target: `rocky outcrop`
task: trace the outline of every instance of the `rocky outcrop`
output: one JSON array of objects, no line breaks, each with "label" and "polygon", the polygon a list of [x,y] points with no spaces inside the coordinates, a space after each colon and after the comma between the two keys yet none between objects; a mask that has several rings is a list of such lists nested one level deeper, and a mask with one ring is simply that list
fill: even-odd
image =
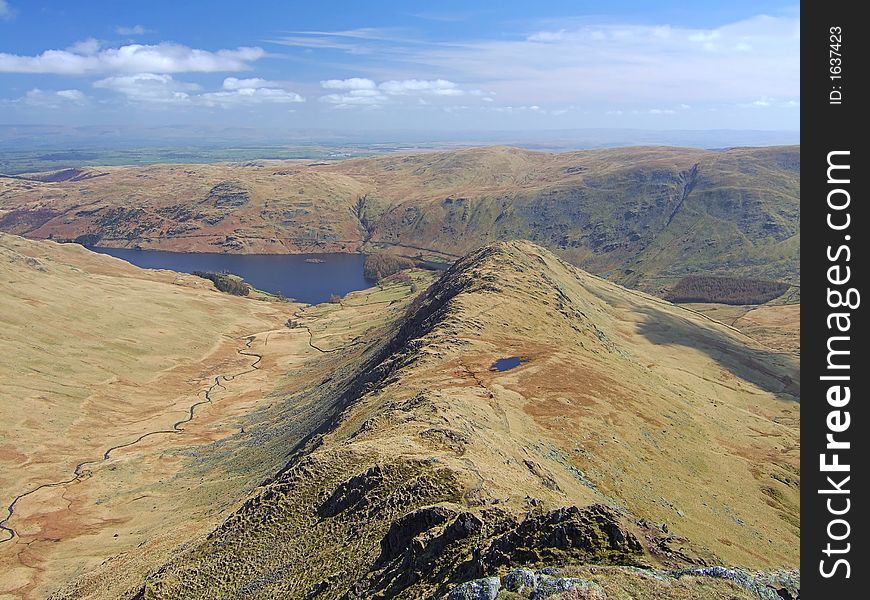
[{"label": "rocky outcrop", "polygon": [[[427,582],[443,595],[458,582],[496,576],[508,565],[572,564],[635,564],[643,555],[643,550],[636,538],[609,508],[598,505],[581,508],[571,506],[528,516],[520,521],[507,511],[490,507],[474,512],[457,510],[447,504],[417,508],[395,520],[381,542],[381,554],[366,579],[358,583],[358,597],[391,597],[420,582]],[[504,584],[507,590],[532,592],[539,589],[538,598],[581,587],[582,583],[553,577],[553,571],[534,571],[527,569],[515,569],[506,576]],[[478,587],[465,586],[462,593]]]},{"label": "rocky outcrop", "polygon": [[[729,598],[736,598],[735,589],[745,590],[746,594],[738,597],[756,600],[800,600],[800,577],[798,571],[782,571],[758,572],[716,566],[703,568],[668,571],[619,567],[586,571],[605,581],[616,581],[622,578],[630,579],[635,578],[658,584],[659,589],[668,590],[664,595],[654,597],[673,598],[719,598],[726,597],[711,591],[717,588],[726,591]],[[495,587],[494,580],[499,579],[499,588],[523,598],[538,600],[549,598],[567,598],[589,600],[607,600],[608,596],[601,584],[585,577],[567,576],[555,567],[545,567],[535,571],[522,568],[512,570],[500,578],[493,577],[468,581],[456,586],[446,595],[445,599],[488,597],[469,595],[489,588],[482,583],[490,581],[489,586]],[[688,595],[684,586],[682,591],[678,590],[680,579],[694,578],[690,584],[693,589]],[[725,580],[735,585],[718,587],[712,580]],[[577,569],[576,565],[568,569]]]},{"label": "rocky outcrop", "polygon": [[573,506],[565,507],[525,519],[517,527],[494,540],[480,559],[490,569],[504,565],[517,564],[534,564],[571,561],[600,564],[631,564],[638,561],[643,555],[643,548],[635,536],[621,525],[617,516],[611,509],[602,505],[594,505],[583,508]]},{"label": "rocky outcrop", "polygon": [[534,571],[527,569],[514,569],[507,574],[504,578],[504,586],[506,590],[521,594],[530,593],[536,589],[538,582],[538,575]]},{"label": "rocky outcrop", "polygon": [[798,571],[785,571],[766,573],[753,572],[741,569],[736,569],[719,566],[694,569],[688,569],[669,572],[670,577],[678,578],[686,576],[707,577],[726,579],[755,594],[761,600],[800,600],[800,577]]},{"label": "rocky outcrop", "polygon": [[388,532],[381,542],[382,551],[377,564],[383,564],[397,557],[409,548],[413,539],[420,534],[444,523],[452,518],[456,518],[456,512],[443,506],[436,506],[432,507],[423,507],[401,517],[392,523]]},{"label": "rocky outcrop", "polygon": [[249,192],[240,182],[227,181],[216,185],[210,190],[206,200],[217,208],[237,208],[245,205],[250,202]]},{"label": "rocky outcrop", "polygon": [[354,476],[340,485],[318,509],[319,516],[332,517],[355,505],[364,504],[367,500],[366,494],[381,485],[388,478],[387,467],[376,465],[361,474]]},{"label": "rocky outcrop", "polygon": [[584,600],[606,600],[607,596],[601,587],[596,583],[573,577],[557,577],[545,574],[541,574],[538,578],[537,584],[535,588],[529,596],[530,600],[540,600],[554,596],[566,592],[573,592],[572,598],[581,598]]},{"label": "rocky outcrop", "polygon": [[459,511],[442,505],[418,508],[394,521],[385,537],[381,540],[381,552],[363,586],[367,593],[362,596],[392,597],[413,585],[424,582],[443,593],[448,585],[484,575],[481,565],[467,558],[489,539],[515,523],[507,512],[495,509],[488,509],[477,514],[467,511]]}]

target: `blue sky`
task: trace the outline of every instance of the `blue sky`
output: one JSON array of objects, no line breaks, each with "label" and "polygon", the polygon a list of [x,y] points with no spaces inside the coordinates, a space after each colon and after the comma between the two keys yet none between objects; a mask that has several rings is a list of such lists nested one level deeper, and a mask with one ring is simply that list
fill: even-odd
[{"label": "blue sky", "polygon": [[0,0],[0,123],[169,125],[197,124],[284,129],[534,130],[597,127],[660,129],[799,129],[799,4],[766,1],[692,2],[445,1],[425,3],[376,1],[348,2],[163,2]]}]

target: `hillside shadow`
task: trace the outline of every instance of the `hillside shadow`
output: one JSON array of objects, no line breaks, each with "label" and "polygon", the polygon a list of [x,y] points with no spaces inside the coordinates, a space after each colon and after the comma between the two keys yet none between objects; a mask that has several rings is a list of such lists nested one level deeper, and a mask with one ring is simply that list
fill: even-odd
[{"label": "hillside shadow", "polygon": [[742,344],[738,335],[731,336],[713,328],[712,324],[708,327],[652,307],[640,309],[646,318],[638,327],[638,331],[654,344],[665,345],[678,345],[702,351],[732,374],[782,399],[800,402],[800,367],[799,360],[787,354]]}]

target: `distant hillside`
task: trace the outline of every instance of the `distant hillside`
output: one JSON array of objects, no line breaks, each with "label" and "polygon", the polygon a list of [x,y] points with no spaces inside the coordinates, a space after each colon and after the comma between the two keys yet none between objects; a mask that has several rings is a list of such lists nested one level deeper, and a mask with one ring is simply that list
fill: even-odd
[{"label": "distant hillside", "polygon": [[448,261],[490,242],[524,237],[551,249],[573,264],[627,285],[659,292],[685,275],[713,275],[799,283],[800,199],[800,151],[798,145],[716,151],[662,147],[642,147],[559,153],[534,152],[505,146],[348,160],[340,162],[257,161],[241,164],[91,168],[0,179],[0,230],[36,238],[97,241],[100,245],[174,250],[252,253],[286,253],[326,251],[387,251]]}]

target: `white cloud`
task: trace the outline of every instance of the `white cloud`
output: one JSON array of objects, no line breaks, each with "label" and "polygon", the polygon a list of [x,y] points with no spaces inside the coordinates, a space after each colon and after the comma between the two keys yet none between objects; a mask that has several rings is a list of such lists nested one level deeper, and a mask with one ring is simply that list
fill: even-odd
[{"label": "white cloud", "polygon": [[141,25],[135,25],[133,26],[118,26],[115,30],[117,34],[121,35],[130,36],[134,36],[143,35],[149,31]]},{"label": "white cloud", "polygon": [[741,108],[759,108],[763,109],[774,108],[795,108],[800,106],[800,101],[796,99],[792,99],[785,101],[780,101],[775,98],[768,96],[763,96],[750,102],[742,103],[738,103],[737,106]]},{"label": "white cloud", "polygon": [[101,46],[99,41],[94,38],[88,38],[88,39],[77,42],[66,49],[70,52],[74,54],[86,56],[91,56],[95,54],[99,51]]},{"label": "white cloud", "polygon": [[419,40],[402,36],[400,30],[389,28],[358,28],[349,30],[333,31],[294,31],[288,32],[290,35],[268,40],[271,43],[287,46],[305,48],[311,50],[338,50],[353,54],[373,54],[373,46],[382,47],[391,43],[405,43],[418,44]]},{"label": "white cloud", "polygon": [[[548,114],[548,111],[543,109],[539,105],[524,106],[501,106],[493,107],[491,110],[502,113],[513,113],[517,112],[521,113],[544,114]],[[557,114],[563,114],[567,112],[563,110]]]},{"label": "white cloud", "polygon": [[212,92],[202,94],[195,99],[198,103],[208,106],[228,107],[255,104],[288,104],[301,103],[305,101],[303,97],[296,93],[280,89],[268,88],[244,88],[230,92]]},{"label": "white cloud", "polygon": [[320,97],[321,101],[343,109],[358,107],[367,108],[377,108],[388,102],[388,97],[380,93],[376,90],[366,90],[352,90],[348,93],[342,94],[330,94]]},{"label": "white cloud", "polygon": [[6,0],[0,0],[0,19],[6,20],[14,17],[15,13]]},{"label": "white cloud", "polygon": [[240,79],[231,77],[225,79],[223,83],[223,91],[204,93],[195,98],[196,102],[209,106],[227,107],[254,104],[288,104],[301,103],[306,101],[301,95],[283,88],[281,83],[265,80],[260,78]]},{"label": "white cloud", "polygon": [[479,96],[484,93],[479,90],[464,91],[454,82],[443,79],[424,80],[420,79],[389,80],[378,83],[371,79],[358,77],[341,80],[337,79],[320,81],[323,89],[340,90],[344,93],[329,94],[321,97],[321,101],[328,103],[340,108],[361,107],[376,107],[403,96],[414,97],[418,99],[422,96],[440,96],[447,97],[471,94]]},{"label": "white cloud", "polygon": [[27,105],[45,108],[60,108],[73,105],[82,106],[86,104],[88,100],[84,93],[76,89],[70,89],[55,91],[48,91],[37,88],[33,88],[26,93],[23,97],[12,102],[21,102]]},{"label": "white cloud", "polygon": [[94,82],[94,87],[113,91],[125,95],[131,102],[149,105],[187,104],[191,102],[191,93],[200,89],[197,85],[177,81],[169,74],[138,73],[131,75],[122,75],[110,77]]},{"label": "white cloud", "polygon": [[176,105],[215,107],[227,108],[258,104],[290,104],[304,102],[304,98],[296,93],[282,88],[280,83],[257,78],[245,79],[225,78],[221,91],[202,92],[199,85],[178,81],[168,74],[141,73],[130,75],[122,75],[105,78],[94,83],[94,87],[110,90],[125,96],[130,102],[156,108]]},{"label": "white cloud", "polygon": [[[313,123],[323,124],[342,117],[324,108],[408,108],[408,120],[465,110],[458,105],[469,106],[467,124],[476,125],[476,119],[501,119],[526,126],[540,123],[544,116],[565,115],[565,108],[583,104],[561,120],[568,126],[593,126],[604,114],[621,115],[627,125],[682,126],[710,122],[708,112],[717,108],[728,126],[796,127],[799,102],[799,7],[776,16],[759,16],[714,27],[683,27],[663,23],[639,24],[562,18],[526,31],[500,32],[497,37],[435,41],[392,29],[361,28],[343,31],[293,31],[277,42],[312,52],[306,57],[300,49],[286,55],[288,59],[308,62],[322,54],[317,64],[326,69],[320,82],[320,111],[307,111]],[[305,101],[293,84],[268,79],[251,70],[266,54],[262,48],[198,49],[176,43],[146,44],[101,42],[88,38],[69,47],[30,54],[0,53],[0,72],[87,76],[96,89],[89,90],[81,84],[38,83],[56,89],[77,85],[95,97],[76,99],[75,89],[35,93],[31,101],[102,104],[121,99],[137,105],[218,108],[273,105],[282,110]],[[351,54],[355,77],[329,80],[350,66],[333,57]],[[130,23],[116,29],[120,36],[149,33],[142,25]],[[183,73],[220,73],[213,78],[197,77],[202,86],[185,82]],[[0,0],[0,17],[11,12],[9,1],[20,7],[24,2]],[[496,111],[513,113],[510,119],[498,117]],[[268,114],[266,108],[249,114]],[[435,119],[423,126],[438,126]]]},{"label": "white cloud", "polygon": [[720,38],[720,32],[713,30],[708,31],[699,31],[692,33],[688,35],[688,40],[692,42],[697,42],[705,44],[712,42]]},{"label": "white cloud", "polygon": [[86,100],[86,96],[80,90],[74,89],[69,89],[65,90],[60,90],[56,92],[56,95],[62,98],[64,98],[73,102],[81,104]]},{"label": "white cloud", "polygon": [[377,88],[377,84],[372,80],[364,78],[350,78],[341,80],[335,79],[321,81],[321,86],[327,89],[350,90],[372,90]]},{"label": "white cloud", "polygon": [[261,78],[254,78],[240,79],[233,77],[228,77],[224,79],[222,86],[224,90],[233,90],[252,89],[268,87],[282,87],[281,83],[266,80]]},{"label": "white cloud", "polygon": [[520,39],[507,39],[397,47],[380,53],[405,63],[413,64],[417,73],[444,73],[449,79],[473,82],[475,86],[492,91],[512,105],[547,102],[556,105],[590,98],[605,110],[615,104],[642,103],[651,106],[687,104],[696,105],[749,102],[761,96],[799,98],[800,77],[799,60],[799,13],[778,16],[758,16],[708,29],[668,25],[598,24],[585,23],[569,28],[564,21],[550,29],[533,32]]},{"label": "white cloud", "polygon": [[449,96],[463,95],[465,92],[459,89],[455,83],[443,79],[429,80],[407,79],[409,80],[394,80],[386,81],[378,85],[378,88],[389,95],[426,94]]},{"label": "white cloud", "polygon": [[542,42],[546,43],[551,42],[558,42],[563,40],[566,32],[564,29],[557,31],[541,31],[528,36],[526,39],[531,42]]},{"label": "white cloud", "polygon": [[5,53],[0,53],[0,72],[70,74],[158,73],[240,71],[250,68],[250,63],[263,57],[265,53],[260,47],[240,47],[233,50],[222,49],[215,52],[193,48],[173,43],[163,43],[156,45],[131,44],[114,48],[101,49],[95,40],[87,40],[64,50],[49,50],[34,56],[24,56]]}]

